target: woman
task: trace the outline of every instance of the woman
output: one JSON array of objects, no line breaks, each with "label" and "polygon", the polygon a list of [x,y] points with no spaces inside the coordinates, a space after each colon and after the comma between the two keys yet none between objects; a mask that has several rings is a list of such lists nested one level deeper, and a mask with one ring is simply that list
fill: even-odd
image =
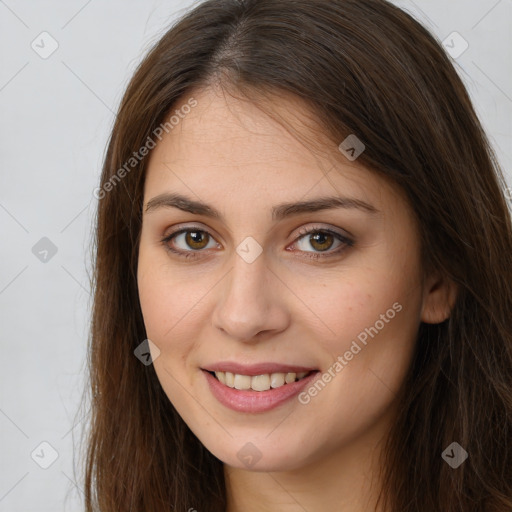
[{"label": "woman", "polygon": [[383,0],[209,0],[197,6],[166,33],[140,65],[126,91],[111,136],[99,189],[90,360],[93,411],[87,454],[85,492],[87,510],[228,512],[324,510],[399,512],[512,511],[512,336],[509,329],[512,310],[512,232],[503,176],[458,75],[438,42],[410,16]]}]

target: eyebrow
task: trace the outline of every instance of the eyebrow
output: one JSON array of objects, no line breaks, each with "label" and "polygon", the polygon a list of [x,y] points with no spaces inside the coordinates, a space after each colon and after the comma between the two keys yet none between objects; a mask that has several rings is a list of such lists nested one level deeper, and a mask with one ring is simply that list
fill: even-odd
[{"label": "eyebrow", "polygon": [[[364,201],[355,198],[332,196],[330,197],[320,197],[312,200],[289,203],[282,203],[277,205],[272,208],[272,220],[278,221],[288,217],[305,213],[310,213],[330,209],[359,209],[371,214],[381,213],[375,207]],[[213,207],[207,204],[193,200],[187,197],[177,193],[164,193],[154,197],[148,201],[145,210],[146,213],[162,208],[177,208],[181,210],[192,214],[201,215],[223,221],[223,217],[221,213]]]}]

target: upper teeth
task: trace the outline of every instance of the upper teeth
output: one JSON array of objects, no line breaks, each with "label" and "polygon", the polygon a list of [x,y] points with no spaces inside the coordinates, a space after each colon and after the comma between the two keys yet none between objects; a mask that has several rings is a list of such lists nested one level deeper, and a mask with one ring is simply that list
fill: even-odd
[{"label": "upper teeth", "polygon": [[238,374],[234,374],[230,372],[215,371],[215,375],[219,381],[229,387],[241,390],[247,390],[251,389],[257,391],[265,391],[271,388],[277,388],[287,384],[292,383],[306,376],[310,372],[290,373],[278,373],[266,374],[255,376],[250,376]]}]

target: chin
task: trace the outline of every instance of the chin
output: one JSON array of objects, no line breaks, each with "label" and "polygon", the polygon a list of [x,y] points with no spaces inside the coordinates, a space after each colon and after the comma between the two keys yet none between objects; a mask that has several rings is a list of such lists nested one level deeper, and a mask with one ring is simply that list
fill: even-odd
[{"label": "chin", "polygon": [[253,436],[241,436],[239,441],[236,437],[226,436],[226,442],[220,445],[217,439],[211,443],[206,442],[202,443],[212,454],[229,467],[258,472],[275,472],[296,470],[307,464],[305,456],[299,443],[291,441],[285,444],[281,441],[265,439],[266,433],[258,439]]}]

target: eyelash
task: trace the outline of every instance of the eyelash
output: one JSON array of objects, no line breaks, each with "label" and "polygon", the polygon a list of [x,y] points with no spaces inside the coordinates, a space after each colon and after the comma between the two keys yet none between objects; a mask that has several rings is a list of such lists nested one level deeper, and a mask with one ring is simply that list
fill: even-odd
[{"label": "eyelash", "polygon": [[[343,244],[340,247],[333,251],[323,253],[321,252],[314,252],[304,251],[308,255],[304,256],[315,260],[332,257],[338,255],[348,248],[354,246],[354,242],[353,240],[330,229],[318,228],[304,228],[299,231],[298,235],[293,244],[295,244],[302,238],[309,234],[325,233],[333,236]],[[198,253],[202,252],[202,250],[192,251],[182,251],[171,248],[168,244],[172,239],[181,234],[191,231],[195,231],[208,234],[213,239],[212,235],[207,231],[194,226],[189,226],[189,227],[178,230],[168,235],[160,241],[166,250],[182,258],[196,258]]]}]

